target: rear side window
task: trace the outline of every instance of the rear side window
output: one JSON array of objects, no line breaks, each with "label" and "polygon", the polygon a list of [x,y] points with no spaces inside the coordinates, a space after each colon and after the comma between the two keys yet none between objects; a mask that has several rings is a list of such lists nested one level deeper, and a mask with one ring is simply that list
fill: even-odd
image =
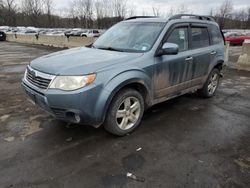
[{"label": "rear side window", "polygon": [[222,35],[219,29],[219,28],[214,25],[211,25],[210,28],[211,37],[212,41],[212,44],[217,44],[223,41]]},{"label": "rear side window", "polygon": [[192,49],[201,48],[209,46],[209,35],[208,31],[206,27],[193,27],[191,28],[192,44]]},{"label": "rear side window", "polygon": [[188,50],[188,27],[178,27],[180,28],[175,28],[170,35],[167,40],[167,42],[177,44],[179,46],[179,50],[180,52]]}]

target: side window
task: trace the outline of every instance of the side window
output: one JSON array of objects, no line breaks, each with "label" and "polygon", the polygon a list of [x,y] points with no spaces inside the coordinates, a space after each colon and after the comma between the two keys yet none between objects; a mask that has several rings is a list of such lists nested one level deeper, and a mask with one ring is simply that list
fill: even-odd
[{"label": "side window", "polygon": [[193,27],[191,28],[192,42],[192,49],[200,48],[209,46],[209,36],[207,28],[203,27]]},{"label": "side window", "polygon": [[179,46],[179,50],[180,52],[188,50],[188,27],[181,27],[174,29],[168,38],[166,42],[177,44]]},{"label": "side window", "polygon": [[211,25],[210,30],[212,41],[213,44],[217,44],[223,41],[222,35],[219,29],[219,28],[214,25]]}]

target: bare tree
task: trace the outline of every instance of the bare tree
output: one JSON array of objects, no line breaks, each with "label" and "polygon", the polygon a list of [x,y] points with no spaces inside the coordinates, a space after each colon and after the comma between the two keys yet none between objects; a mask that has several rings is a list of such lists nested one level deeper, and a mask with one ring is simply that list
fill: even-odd
[{"label": "bare tree", "polygon": [[135,16],[136,12],[136,7],[134,3],[132,2],[130,2],[128,7],[126,8],[128,9],[127,12],[127,17],[130,17]]},{"label": "bare tree", "polygon": [[16,10],[17,5],[16,4],[16,0],[6,0],[7,9],[10,11]]},{"label": "bare tree", "polygon": [[95,0],[94,8],[95,16],[96,14],[96,19],[97,27],[102,28],[106,28],[111,26],[117,22],[121,20],[126,16],[129,16],[134,14],[133,12],[134,10],[131,3],[131,7],[128,7],[127,4],[127,0]]},{"label": "bare tree", "polygon": [[93,17],[93,4],[92,0],[85,0],[85,8],[86,12],[85,10],[86,16],[86,25],[89,29],[92,25]]},{"label": "bare tree", "polygon": [[142,10],[141,15],[144,16],[149,16],[150,15],[148,11],[144,10]]},{"label": "bare tree", "polygon": [[178,14],[191,13],[189,9],[185,5],[181,5],[177,7],[171,7],[171,8],[168,14],[166,15],[169,17],[174,16],[172,15]]},{"label": "bare tree", "polygon": [[209,14],[210,16],[214,16],[214,10],[215,9],[211,8]]},{"label": "bare tree", "polygon": [[219,17],[218,21],[220,26],[221,26],[222,29],[225,28],[227,20],[231,18],[232,17],[233,7],[232,2],[229,0],[225,0],[222,5],[221,5],[217,14],[216,17]]},{"label": "bare tree", "polygon": [[68,17],[71,19],[68,19],[68,23],[67,24],[71,27],[76,27],[77,25],[78,18],[76,17],[78,16],[77,9],[77,3],[76,1],[71,1],[69,4],[69,8],[67,9],[68,15]]},{"label": "bare tree", "polygon": [[46,23],[47,27],[51,27],[52,25],[52,14],[53,2],[54,4],[53,0],[43,0],[44,10],[44,11],[47,15],[47,19]]},{"label": "bare tree", "polygon": [[99,15],[100,18],[100,16],[104,18],[105,17],[113,17],[114,13],[113,4],[112,0],[95,0],[95,6],[94,4],[96,13],[97,14]]},{"label": "bare tree", "polygon": [[5,11],[4,7],[5,8],[2,0],[0,0],[0,25],[4,25],[4,9]]},{"label": "bare tree", "polygon": [[114,15],[113,16],[123,19],[126,15],[127,11],[127,0],[112,0],[112,5],[113,5],[112,7],[114,11]]},{"label": "bare tree", "polygon": [[93,5],[91,0],[77,0],[75,1],[76,7],[77,15],[80,19],[82,24],[85,28],[89,28],[91,24],[93,16]]},{"label": "bare tree", "polygon": [[37,15],[42,14],[42,11],[41,0],[23,0],[22,3],[22,8],[23,12],[24,12],[29,15]]},{"label": "bare tree", "polygon": [[5,7],[6,11],[5,9],[5,14],[3,15],[5,19],[6,24],[7,23],[9,23],[10,26],[14,26],[16,21],[16,15],[17,7],[16,0],[4,0],[6,1],[2,1],[2,6]]},{"label": "bare tree", "polygon": [[[243,9],[239,11],[238,11],[233,14],[233,18],[234,20],[238,20],[237,24],[236,22],[236,27],[240,29],[245,29],[246,27],[247,20],[248,16],[247,12]],[[231,27],[233,26],[231,25],[230,25]]]},{"label": "bare tree", "polygon": [[154,7],[153,5],[152,10],[153,16],[160,16],[161,15],[160,11],[160,7]]},{"label": "bare tree", "polygon": [[104,15],[104,10],[103,1],[99,0],[96,0],[94,6],[97,19],[98,18],[102,18]]},{"label": "bare tree", "polygon": [[105,16],[104,3],[102,0],[98,0],[96,1],[94,6],[96,15],[97,25],[98,28],[102,28],[102,20]]},{"label": "bare tree", "polygon": [[22,6],[21,6],[23,14],[26,15],[27,19],[28,24],[29,23],[32,23],[32,25],[37,26],[40,24],[41,20],[40,18],[39,20],[39,17],[42,13],[43,15],[41,0],[23,0],[22,2]]},{"label": "bare tree", "polygon": [[250,30],[250,6],[247,11],[248,16],[247,23],[247,28],[249,28]]}]

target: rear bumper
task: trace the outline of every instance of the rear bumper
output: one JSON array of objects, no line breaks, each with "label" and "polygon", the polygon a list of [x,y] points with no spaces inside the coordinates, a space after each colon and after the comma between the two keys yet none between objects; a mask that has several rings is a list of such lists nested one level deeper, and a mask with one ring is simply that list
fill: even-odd
[{"label": "rear bumper", "polygon": [[102,114],[97,114],[95,108],[96,110],[96,101],[97,101],[102,88],[97,86],[93,86],[88,88],[84,88],[76,91],[68,92],[63,91],[59,90],[50,89],[42,92],[42,91],[35,88],[27,81],[23,80],[22,83],[22,87],[30,100],[37,105],[54,116],[57,119],[72,123],[82,124],[91,126],[98,127],[103,123],[104,117],[102,117]]}]

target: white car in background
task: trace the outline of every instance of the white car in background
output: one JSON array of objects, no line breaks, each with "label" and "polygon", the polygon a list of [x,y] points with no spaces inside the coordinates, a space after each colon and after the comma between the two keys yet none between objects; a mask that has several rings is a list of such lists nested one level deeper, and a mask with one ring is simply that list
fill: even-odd
[{"label": "white car in background", "polygon": [[21,30],[17,32],[16,33],[16,34],[21,35],[37,35],[38,33],[38,31],[32,30]]},{"label": "white car in background", "polygon": [[80,35],[83,37],[99,37],[101,33],[97,30],[87,30]]},{"label": "white car in background", "polygon": [[65,36],[64,32],[62,31],[52,31],[54,32],[49,32],[45,34],[48,36]]}]

